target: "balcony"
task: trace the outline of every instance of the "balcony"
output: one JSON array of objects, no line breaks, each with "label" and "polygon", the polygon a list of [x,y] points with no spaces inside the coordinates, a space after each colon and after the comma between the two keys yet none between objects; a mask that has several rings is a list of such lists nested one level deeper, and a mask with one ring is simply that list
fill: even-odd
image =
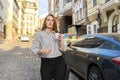
[{"label": "balcony", "polygon": [[34,14],[35,15],[36,14],[36,10],[32,9],[24,9],[23,12],[24,10],[24,14]]},{"label": "balcony", "polygon": [[25,1],[23,2],[23,6],[24,8],[33,9],[37,9],[37,3],[33,2]]},{"label": "balcony", "polygon": [[72,13],[72,1],[67,3],[63,6],[62,14],[63,13],[65,14],[63,15],[68,15]]},{"label": "balcony", "polygon": [[110,0],[106,2],[99,8],[102,10],[110,10],[111,8],[115,8],[116,6],[120,6],[120,0]]}]

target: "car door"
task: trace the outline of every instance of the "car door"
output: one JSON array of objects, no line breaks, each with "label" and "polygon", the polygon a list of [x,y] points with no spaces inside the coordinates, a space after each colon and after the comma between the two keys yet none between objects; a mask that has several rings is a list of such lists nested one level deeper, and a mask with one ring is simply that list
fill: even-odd
[{"label": "car door", "polygon": [[76,68],[77,64],[76,66],[77,61],[76,56],[77,58],[76,54],[76,50],[71,48],[67,49],[67,50],[65,54],[65,60],[66,62],[71,68],[76,69]]},{"label": "car door", "polygon": [[[79,63],[75,63],[77,64],[76,70],[77,68],[77,72],[78,71],[83,75],[85,75],[87,72],[88,65],[93,61],[90,59],[94,59],[97,53],[93,53],[93,50],[91,53],[91,50],[97,47],[103,43],[105,41],[99,38],[93,37],[88,37],[86,38],[83,40],[79,42],[78,41],[76,45],[77,51],[77,53],[75,55],[79,58],[79,62],[77,61]],[[81,67],[78,67],[79,66]]]},{"label": "car door", "polygon": [[85,59],[87,56],[87,54],[79,49],[77,49],[84,46],[87,45],[83,43],[85,42],[86,44],[86,41],[82,40],[83,41],[79,41],[75,43],[71,44],[72,45],[68,48],[70,49],[67,49],[66,56],[66,62],[74,71],[78,73],[82,76],[84,76],[83,68],[84,66],[85,65],[82,65],[86,63],[86,59]]},{"label": "car door", "polygon": [[84,76],[87,72],[87,67],[91,61],[90,60],[91,57],[94,57],[90,55],[92,55],[92,54],[89,50],[92,48],[94,48],[100,45],[103,41],[103,40],[97,38],[91,37],[87,37],[89,38],[85,38],[84,40],[76,42],[72,44],[71,45],[70,47],[72,47],[68,50],[67,55],[68,59],[69,57],[67,64],[68,62],[70,66],[78,73],[82,76]]},{"label": "car door", "polygon": [[84,77],[85,74],[87,69],[87,66],[90,62],[88,58],[89,54],[89,52],[85,50],[88,50],[84,48],[88,48],[90,46],[89,42],[90,44],[90,39],[89,38],[85,38],[84,40],[76,42],[76,43],[71,46],[73,49],[74,47],[73,53],[74,57],[73,55],[74,58],[71,58],[74,64],[74,68],[76,72],[77,70],[77,74],[78,73],[82,76]]}]

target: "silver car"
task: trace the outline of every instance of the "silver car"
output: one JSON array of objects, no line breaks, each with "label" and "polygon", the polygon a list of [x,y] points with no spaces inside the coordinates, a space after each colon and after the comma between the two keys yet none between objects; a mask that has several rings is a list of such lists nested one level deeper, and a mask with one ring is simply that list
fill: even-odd
[{"label": "silver car", "polygon": [[28,42],[29,40],[29,36],[25,35],[24,34],[21,38],[21,41],[24,42]]}]

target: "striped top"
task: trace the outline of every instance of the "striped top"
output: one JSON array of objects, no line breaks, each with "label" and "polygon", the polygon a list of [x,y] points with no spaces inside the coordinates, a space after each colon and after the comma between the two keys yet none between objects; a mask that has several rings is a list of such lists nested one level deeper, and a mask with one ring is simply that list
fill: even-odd
[{"label": "striped top", "polygon": [[62,55],[62,54],[59,50],[58,40],[55,38],[55,32],[41,31],[39,31],[36,35],[36,36],[33,42],[32,46],[31,50],[32,48],[33,53],[37,54],[40,49],[51,49],[52,50],[50,54],[41,54],[39,55],[43,58],[52,58],[57,57]]}]

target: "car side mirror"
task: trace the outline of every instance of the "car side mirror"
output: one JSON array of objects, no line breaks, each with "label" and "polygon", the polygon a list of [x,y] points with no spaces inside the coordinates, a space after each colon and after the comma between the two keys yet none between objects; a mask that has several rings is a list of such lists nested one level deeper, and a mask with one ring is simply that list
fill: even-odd
[{"label": "car side mirror", "polygon": [[69,48],[71,44],[71,43],[70,41],[67,45]]}]

